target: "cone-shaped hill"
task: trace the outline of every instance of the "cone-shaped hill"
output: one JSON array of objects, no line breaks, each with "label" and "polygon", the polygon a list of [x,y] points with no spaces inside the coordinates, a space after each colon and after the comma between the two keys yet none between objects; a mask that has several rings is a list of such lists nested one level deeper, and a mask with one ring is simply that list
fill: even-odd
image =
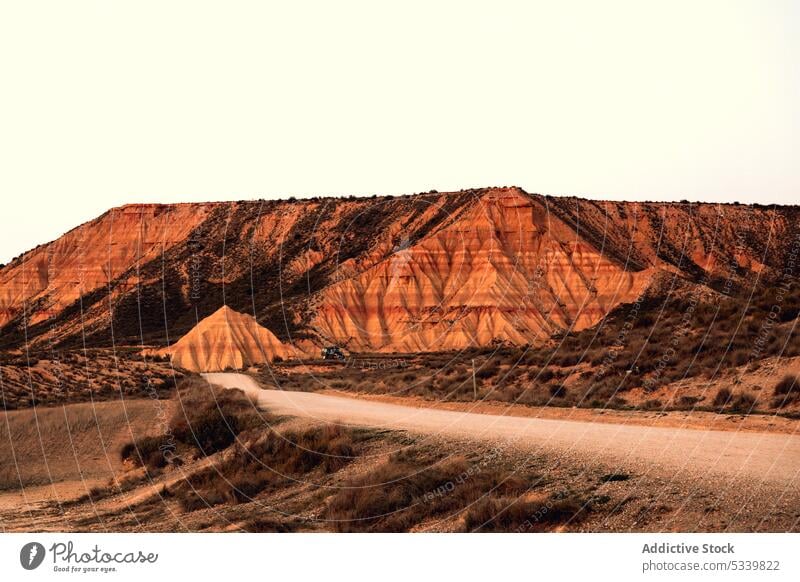
[{"label": "cone-shaped hill", "polygon": [[287,358],[293,350],[284,344],[268,329],[258,324],[252,316],[234,311],[227,306],[223,307],[201,321],[188,333],[166,351],[171,357],[174,366],[197,372],[211,372],[229,369],[239,369],[273,360],[277,357]]}]

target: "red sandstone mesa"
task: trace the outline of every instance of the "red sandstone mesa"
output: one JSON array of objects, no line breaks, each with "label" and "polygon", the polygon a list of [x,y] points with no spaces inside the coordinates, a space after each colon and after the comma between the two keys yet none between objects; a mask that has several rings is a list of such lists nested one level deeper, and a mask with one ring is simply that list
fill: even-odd
[{"label": "red sandstone mesa", "polygon": [[[705,295],[717,294],[708,283],[717,277],[735,280],[780,273],[798,234],[798,208],[703,204],[603,202],[528,194],[514,187],[396,197],[262,201],[163,205],[133,205],[117,208],[18,258],[0,270],[0,347],[91,345],[174,346],[175,357],[193,363],[236,364],[239,357],[213,356],[174,343],[224,304],[241,313],[255,314],[259,327],[244,344],[264,340],[263,353],[283,356],[281,345],[293,345],[308,353],[322,345],[336,343],[355,351],[411,351],[448,349],[496,343],[536,344],[563,330],[592,327],[614,308],[662,288],[702,288]],[[219,336],[223,346],[239,341],[230,329]],[[252,349],[241,351],[241,362],[251,361]]]}]

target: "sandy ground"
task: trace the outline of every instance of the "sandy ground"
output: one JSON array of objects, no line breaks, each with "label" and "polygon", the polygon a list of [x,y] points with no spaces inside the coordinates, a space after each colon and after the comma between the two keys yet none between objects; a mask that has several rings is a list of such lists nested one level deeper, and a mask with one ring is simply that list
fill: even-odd
[{"label": "sandy ground", "polygon": [[449,438],[512,442],[514,446],[538,452],[554,452],[570,457],[577,456],[641,472],[658,468],[666,473],[687,478],[743,480],[771,485],[781,490],[795,489],[800,481],[800,435],[709,430],[611,423],[495,415],[412,407],[390,403],[312,393],[263,390],[253,378],[242,374],[216,373],[204,375],[210,382],[228,388],[240,388],[256,397],[260,405],[277,413],[356,425],[380,427]]}]

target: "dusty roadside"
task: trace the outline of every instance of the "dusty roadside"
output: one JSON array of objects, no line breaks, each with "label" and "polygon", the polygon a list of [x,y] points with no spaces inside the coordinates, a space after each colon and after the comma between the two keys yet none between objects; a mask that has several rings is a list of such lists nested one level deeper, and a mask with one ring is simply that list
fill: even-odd
[{"label": "dusty roadside", "polygon": [[743,415],[739,414],[719,414],[702,410],[688,411],[654,411],[553,407],[540,407],[510,404],[494,401],[462,402],[444,402],[425,399],[414,396],[398,396],[349,392],[327,389],[315,393],[395,404],[411,407],[517,417],[609,423],[614,424],[724,431],[770,432],[786,434],[800,434],[800,420],[766,414]]}]

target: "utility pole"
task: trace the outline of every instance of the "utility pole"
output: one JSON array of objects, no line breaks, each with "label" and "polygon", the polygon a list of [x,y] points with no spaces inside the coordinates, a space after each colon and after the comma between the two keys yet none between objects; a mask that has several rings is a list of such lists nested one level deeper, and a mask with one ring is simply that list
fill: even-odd
[{"label": "utility pole", "polygon": [[474,358],[470,361],[472,361],[472,376],[473,392],[474,400],[477,400],[477,390],[476,381],[475,362]]}]

